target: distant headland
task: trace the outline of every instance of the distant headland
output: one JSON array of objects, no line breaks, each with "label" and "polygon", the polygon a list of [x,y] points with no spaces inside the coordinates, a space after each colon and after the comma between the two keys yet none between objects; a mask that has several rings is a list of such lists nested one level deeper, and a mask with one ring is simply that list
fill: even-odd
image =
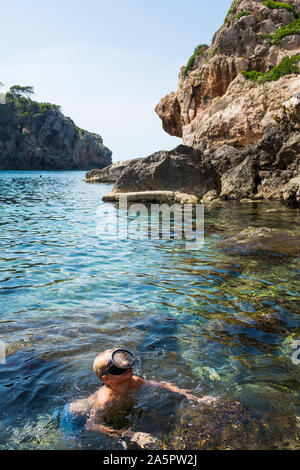
[{"label": "distant headland", "polygon": [[40,103],[31,99],[34,92],[33,87],[16,85],[11,87],[9,92],[1,95],[0,108],[0,170],[89,170],[93,168],[101,169],[111,164],[112,152],[104,146],[101,136],[91,133],[76,126],[72,119],[63,115],[59,106],[48,103]]}]

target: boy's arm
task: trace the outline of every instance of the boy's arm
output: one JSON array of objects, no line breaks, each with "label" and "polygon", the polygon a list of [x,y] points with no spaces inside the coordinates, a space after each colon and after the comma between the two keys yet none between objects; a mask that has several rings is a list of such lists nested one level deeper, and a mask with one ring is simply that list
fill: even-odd
[{"label": "boy's arm", "polygon": [[116,430],[100,423],[99,422],[99,414],[103,409],[94,407],[91,411],[90,414],[89,418],[87,420],[85,425],[85,429],[89,431],[96,431],[109,435],[117,435],[121,436],[124,431],[124,429]]},{"label": "boy's arm", "polygon": [[205,396],[201,398],[198,397],[190,393],[189,390],[180,388],[175,385],[168,382],[164,382],[148,381],[149,384],[155,386],[159,386],[175,393],[178,393],[187,397],[188,399],[193,400],[201,404],[210,404],[216,401],[216,398],[215,398],[211,396]]},{"label": "boy's arm", "polygon": [[85,429],[89,431],[97,431],[110,436],[117,436],[125,438],[126,437],[132,441],[137,443],[141,448],[145,448],[147,446],[156,442],[156,438],[147,433],[139,432],[133,432],[129,429],[124,429],[115,430],[109,427],[104,425],[97,422],[97,417],[99,421],[99,417],[98,413],[102,410],[99,408],[94,408],[91,412],[90,416],[85,425]]},{"label": "boy's arm", "polygon": [[69,409],[71,413],[76,414],[87,414],[89,411],[93,406],[95,399],[95,394],[85,399],[80,399],[70,403]]}]

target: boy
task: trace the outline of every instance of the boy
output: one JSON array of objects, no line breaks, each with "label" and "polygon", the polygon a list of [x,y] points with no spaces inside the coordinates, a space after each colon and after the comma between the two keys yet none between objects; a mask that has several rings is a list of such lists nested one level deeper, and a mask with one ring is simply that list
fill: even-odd
[{"label": "boy", "polygon": [[155,386],[161,387],[182,395],[201,404],[209,404],[214,402],[215,398],[207,396],[200,398],[189,393],[188,390],[181,389],[171,383],[165,382],[146,381],[134,375],[132,367],[135,361],[134,355],[129,351],[124,349],[111,349],[98,354],[94,361],[93,368],[96,375],[104,384],[92,395],[89,398],[72,402],[69,407],[69,412],[75,415],[81,414],[89,414],[85,427],[88,430],[98,431],[110,435],[128,436],[141,445],[142,440],[146,438],[147,443],[153,442],[153,438],[145,433],[133,433],[127,430],[122,429],[117,431],[98,422],[110,406],[117,405],[130,392],[139,389],[142,385]]}]

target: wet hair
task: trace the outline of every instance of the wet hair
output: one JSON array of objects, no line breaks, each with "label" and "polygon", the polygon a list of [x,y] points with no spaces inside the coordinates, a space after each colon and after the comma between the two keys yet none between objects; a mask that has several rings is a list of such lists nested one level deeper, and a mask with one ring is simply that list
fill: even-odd
[{"label": "wet hair", "polygon": [[93,369],[99,380],[102,380],[102,376],[107,367],[107,365],[110,359],[112,354],[117,348],[113,348],[113,349],[106,350],[98,354],[95,359],[93,365]]}]

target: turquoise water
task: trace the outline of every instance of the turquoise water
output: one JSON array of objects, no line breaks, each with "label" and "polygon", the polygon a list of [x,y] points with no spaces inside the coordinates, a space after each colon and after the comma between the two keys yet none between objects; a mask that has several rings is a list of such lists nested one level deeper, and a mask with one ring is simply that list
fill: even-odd
[{"label": "turquoise water", "polygon": [[135,430],[150,432],[158,438],[157,448],[297,448],[299,429],[299,365],[292,364],[292,341],[299,339],[299,258],[267,255],[243,255],[224,251],[217,243],[226,236],[237,233],[249,225],[299,229],[300,211],[274,203],[224,204],[218,207],[206,207],[206,233],[204,249],[196,251],[187,250],[182,240],[113,240],[97,231],[98,221],[113,223],[116,212],[115,204],[103,204],[100,199],[112,186],[85,184],[83,172],[44,172],[42,179],[37,172],[0,172],[0,299],[0,337],[7,345],[7,363],[0,366],[0,448],[18,449],[37,448],[121,448],[120,440],[79,429],[71,438],[60,429],[58,416],[64,405],[72,399],[85,397],[96,390],[98,383],[92,372],[92,361],[99,351],[119,345],[134,350],[138,357],[136,372],[145,378],[170,381],[199,395],[212,393],[221,403],[215,408],[203,410],[187,400],[159,389],[154,392],[141,391],[140,396],[130,398],[118,419]]}]

